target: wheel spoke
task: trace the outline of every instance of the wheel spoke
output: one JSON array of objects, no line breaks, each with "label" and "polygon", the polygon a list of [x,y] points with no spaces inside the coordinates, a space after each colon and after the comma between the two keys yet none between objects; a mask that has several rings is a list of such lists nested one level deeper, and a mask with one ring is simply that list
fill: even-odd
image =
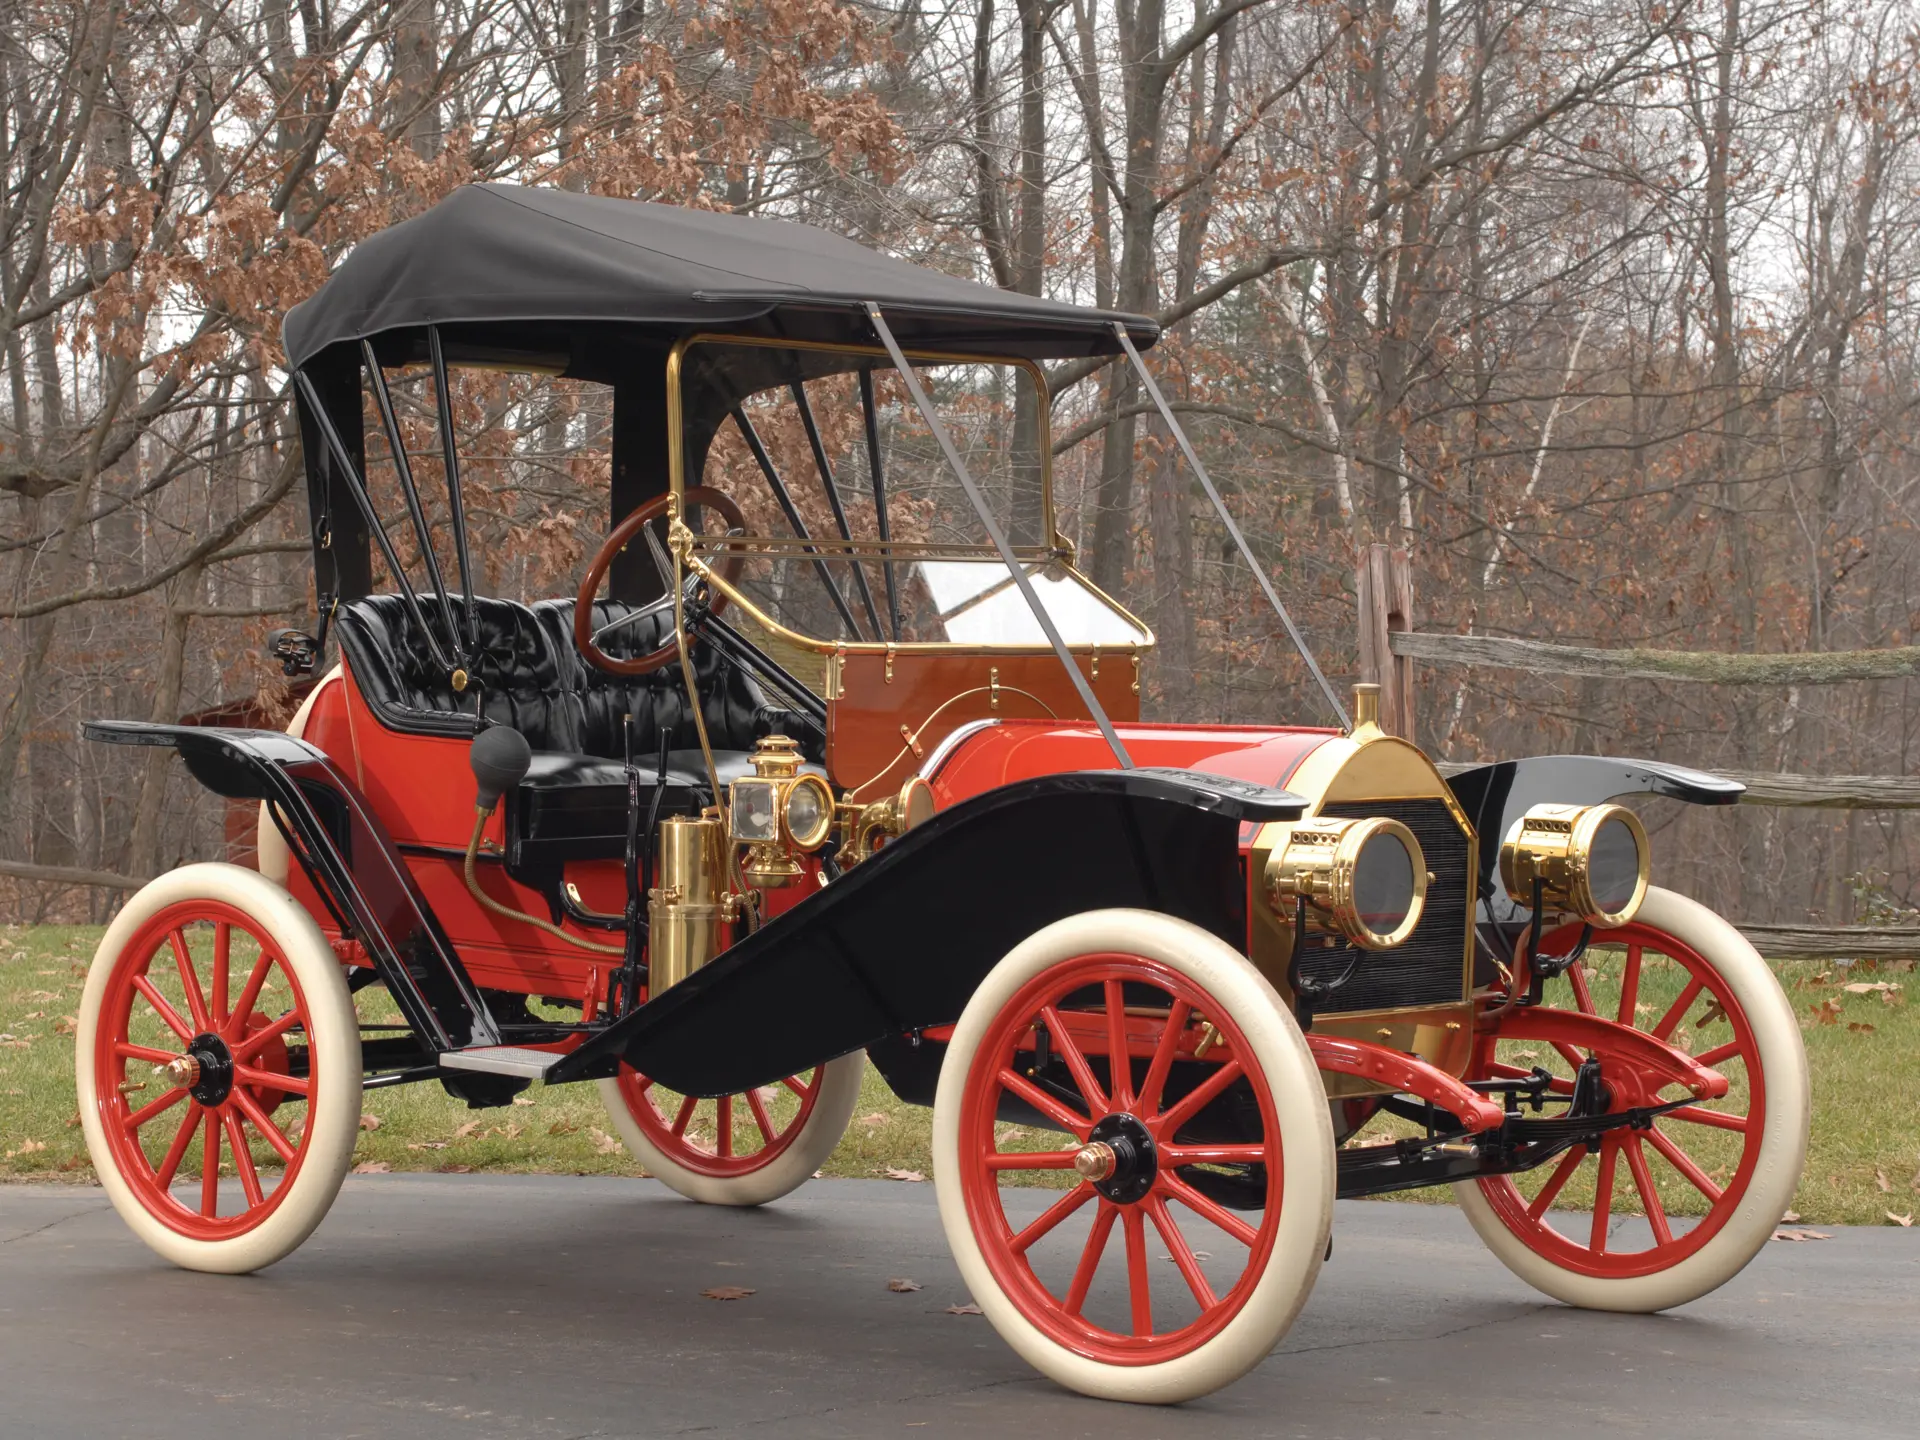
[{"label": "wheel spoke", "polygon": [[722,1095],[716,1099],[716,1133],[717,1153],[720,1158],[731,1158],[733,1154],[733,1107],[731,1095]]},{"label": "wheel spoke", "polygon": [[1677,1024],[1704,988],[1704,982],[1696,977],[1691,979],[1678,998],[1650,1033],[1657,1039],[1666,1041]]},{"label": "wheel spoke", "polygon": [[1020,1170],[1072,1170],[1078,1151],[1002,1152],[994,1151],[983,1157],[986,1168],[993,1171]]},{"label": "wheel spoke", "polygon": [[1122,1211],[1122,1216],[1131,1305],[1132,1333],[1137,1338],[1147,1338],[1153,1335],[1151,1288],[1151,1279],[1145,1246],[1144,1219],[1138,1206],[1129,1204]]},{"label": "wheel spoke", "polygon": [[1160,1132],[1171,1138],[1178,1128],[1241,1076],[1243,1072],[1238,1059],[1222,1063],[1215,1072],[1163,1114],[1159,1121]]},{"label": "wheel spoke", "polygon": [[1012,1091],[1034,1108],[1052,1119],[1056,1125],[1084,1140],[1091,1128],[1092,1121],[1071,1111],[1063,1103],[1011,1069],[1003,1067],[998,1076],[999,1082],[1004,1088]]},{"label": "wheel spoke", "polygon": [[161,1096],[125,1117],[122,1123],[124,1131],[129,1135],[133,1135],[148,1122],[172,1107],[189,1094],[185,1088],[175,1087],[165,1092]]},{"label": "wheel spoke", "polygon": [[1107,1038],[1111,1101],[1111,1108],[1117,1110],[1131,1110],[1133,1102],[1131,1060],[1126,1027],[1126,1014],[1122,981],[1109,978],[1104,986],[1107,1015]]},{"label": "wheel spoke", "polygon": [[683,1136],[699,1102],[696,1096],[685,1096],[671,1128],[671,1133],[676,1139]]},{"label": "wheel spoke", "polygon": [[197,1030],[203,1032],[213,1030],[213,1026],[182,929],[176,928],[169,932],[168,939],[173,952],[190,1013]]},{"label": "wheel spoke", "polygon": [[1571,1046],[1560,1042],[1554,1042],[1553,1047],[1565,1063],[1577,1073],[1587,1057]]},{"label": "wheel spoke", "polygon": [[1042,1008],[1042,1018],[1053,1041],[1054,1048],[1065,1062],[1092,1114],[1104,1113],[1109,1107],[1107,1095],[1095,1078],[1086,1058],[1067,1029],[1055,1007],[1046,1006]]},{"label": "wheel spoke", "polygon": [[1069,1215],[1075,1212],[1098,1194],[1091,1185],[1083,1181],[1063,1196],[1008,1242],[1014,1253],[1023,1254],[1042,1238],[1053,1230]]},{"label": "wheel spoke", "polygon": [[237,1088],[230,1094],[234,1104],[281,1158],[284,1163],[291,1163],[296,1153],[294,1145],[249,1093]]},{"label": "wheel spoke", "polygon": [[183,1041],[191,1041],[195,1033],[172,1005],[158,991],[146,975],[134,976],[132,982],[135,988],[147,1001],[161,1020]]},{"label": "wheel spoke", "polygon": [[764,1101],[757,1090],[749,1090],[744,1094],[753,1119],[762,1136],[764,1144],[771,1145],[775,1143],[776,1135]]},{"label": "wheel spoke", "polygon": [[1715,1067],[1723,1061],[1743,1053],[1740,1043],[1737,1038],[1693,1057],[1696,1063],[1709,1068]]},{"label": "wheel spoke", "polygon": [[1162,1171],[1159,1182],[1165,1193],[1251,1249],[1257,1242],[1257,1232],[1232,1213],[1194,1189],[1184,1181],[1169,1173]]},{"label": "wheel spoke", "polygon": [[114,1052],[119,1058],[145,1061],[157,1065],[164,1065],[177,1058],[175,1053],[137,1045],[126,1042],[115,1042]]},{"label": "wheel spoke", "polygon": [[232,1045],[232,1053],[236,1062],[249,1059],[270,1041],[284,1035],[302,1020],[301,1012],[297,1008],[289,1010],[264,1027],[247,1035]]},{"label": "wheel spoke", "polygon": [[1547,1211],[1589,1153],[1585,1146],[1576,1146],[1563,1158],[1541,1190],[1528,1207],[1528,1215],[1536,1220]]},{"label": "wheel spoke", "polygon": [[229,1147],[233,1153],[235,1165],[249,1208],[264,1205],[265,1199],[249,1148],[242,1132],[240,1118],[230,1110],[223,1115],[224,1126]]},{"label": "wheel spoke", "polygon": [[1589,1015],[1597,1014],[1583,963],[1575,962],[1567,972],[1573,989],[1578,1007],[1582,1013]]},{"label": "wheel spoke", "polygon": [[1225,1164],[1243,1164],[1262,1163],[1267,1159],[1268,1148],[1265,1142],[1239,1144],[1169,1145],[1159,1148],[1160,1163],[1169,1166],[1204,1163]]},{"label": "wheel spoke", "polygon": [[1148,1196],[1143,1205],[1203,1312],[1219,1303],[1192,1250],[1167,1207],[1163,1198],[1157,1194]]},{"label": "wheel spoke", "polygon": [[1744,1116],[1725,1114],[1690,1105],[1666,1112],[1666,1118],[1673,1119],[1719,1129],[1743,1133],[1748,1130],[1748,1118]]},{"label": "wheel spoke", "polygon": [[1672,1167],[1712,1203],[1717,1203],[1725,1193],[1674,1140],[1659,1129],[1657,1125],[1647,1132],[1648,1139],[1658,1153],[1664,1157]]},{"label": "wheel spoke", "polygon": [[1673,1243],[1672,1231],[1649,1170],[1638,1136],[1629,1131],[1623,1142],[1632,1176],[1657,1245],[1665,1246]]},{"label": "wheel spoke", "polygon": [[797,1096],[804,1100],[811,1098],[811,1087],[798,1084],[793,1077],[787,1077],[782,1083]]},{"label": "wheel spoke", "polygon": [[1643,948],[1638,942],[1628,946],[1622,981],[1621,997],[1617,1015],[1617,1023],[1629,1026],[1633,1025],[1638,996],[1643,960]]},{"label": "wheel spoke", "polygon": [[210,1109],[205,1112],[203,1156],[201,1183],[201,1215],[209,1219],[218,1218],[218,1176],[220,1156],[220,1128],[216,1112]]},{"label": "wheel spoke", "polygon": [[1080,1315],[1118,1213],[1118,1207],[1103,1201],[1099,1206],[1065,1300],[1063,1308],[1068,1315]]},{"label": "wheel spoke", "polygon": [[163,1192],[169,1189],[199,1126],[199,1122],[204,1110],[198,1100],[191,1100],[186,1114],[180,1127],[155,1173],[157,1188]]},{"label": "wheel spoke", "polygon": [[225,921],[217,921],[215,929],[213,967],[211,979],[211,1013],[214,1029],[218,1030],[226,1022],[230,979],[231,925]]},{"label": "wheel spoke", "polygon": [[1589,1247],[1595,1255],[1605,1252],[1610,1219],[1618,1145],[1603,1136]]},{"label": "wheel spoke", "polygon": [[260,1069],[244,1064],[236,1064],[234,1070],[236,1082],[262,1090],[277,1091],[304,1096],[311,1094],[310,1080],[305,1077],[298,1077]]},{"label": "wheel spoke", "polygon": [[1138,1112],[1143,1118],[1151,1118],[1159,1108],[1162,1092],[1191,1012],[1191,1006],[1185,1001],[1176,997],[1172,1002],[1163,1032],[1157,1044],[1137,1100]]},{"label": "wheel spoke", "polygon": [[231,1036],[244,1034],[247,1021],[251,1018],[253,1008],[273,966],[274,956],[263,944],[262,952],[253,967],[239,997],[227,1019],[223,1034]]}]

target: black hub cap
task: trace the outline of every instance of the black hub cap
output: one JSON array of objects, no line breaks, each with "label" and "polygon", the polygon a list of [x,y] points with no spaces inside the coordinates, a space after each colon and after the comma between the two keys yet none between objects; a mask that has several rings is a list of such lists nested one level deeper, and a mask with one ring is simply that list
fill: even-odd
[{"label": "black hub cap", "polygon": [[227,1044],[217,1035],[207,1033],[196,1036],[189,1044],[187,1052],[199,1065],[199,1078],[189,1091],[191,1096],[205,1106],[217,1106],[227,1099],[233,1084],[233,1059]]},{"label": "black hub cap", "polygon": [[1152,1136],[1141,1122],[1130,1114],[1116,1113],[1107,1116],[1094,1125],[1089,1136],[1090,1141],[1103,1142],[1112,1149],[1115,1161],[1112,1173],[1104,1179],[1093,1182],[1095,1190],[1114,1203],[1133,1203],[1143,1198],[1151,1189],[1157,1174],[1157,1152]]}]

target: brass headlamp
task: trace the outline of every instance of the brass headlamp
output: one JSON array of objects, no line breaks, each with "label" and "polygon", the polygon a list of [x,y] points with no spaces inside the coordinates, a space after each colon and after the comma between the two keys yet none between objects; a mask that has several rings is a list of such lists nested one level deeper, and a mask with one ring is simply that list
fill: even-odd
[{"label": "brass headlamp", "polygon": [[1406,826],[1385,816],[1354,819],[1315,818],[1297,822],[1272,852],[1263,874],[1268,896],[1280,918],[1290,924],[1304,899],[1308,930],[1338,936],[1365,950],[1384,950],[1400,945],[1410,936],[1421,918],[1429,877],[1420,843]]},{"label": "brass headlamp", "polygon": [[1541,804],[1530,808],[1507,833],[1500,854],[1500,873],[1506,892],[1517,904],[1549,913],[1570,914],[1597,928],[1623,926],[1633,919],[1646,895],[1650,869],[1649,846],[1643,825],[1632,811],[1614,803],[1584,806]]},{"label": "brass headlamp", "polygon": [[802,757],[796,742],[783,734],[762,738],[751,756],[755,776],[733,781],[729,787],[729,825],[731,842],[750,847],[741,871],[744,881],[757,888],[776,888],[797,882],[805,872],[796,856],[818,850],[830,836],[835,814],[834,796],[826,781],[817,775],[799,773]]}]

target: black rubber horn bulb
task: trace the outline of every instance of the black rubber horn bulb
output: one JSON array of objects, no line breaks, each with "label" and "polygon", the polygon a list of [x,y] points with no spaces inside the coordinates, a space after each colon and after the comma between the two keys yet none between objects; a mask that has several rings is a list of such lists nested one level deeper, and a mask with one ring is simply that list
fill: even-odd
[{"label": "black rubber horn bulb", "polygon": [[479,809],[490,812],[496,807],[502,795],[523,779],[531,765],[532,753],[530,745],[521,732],[509,726],[495,725],[484,730],[473,740],[470,751],[470,764],[477,782],[476,802]]}]

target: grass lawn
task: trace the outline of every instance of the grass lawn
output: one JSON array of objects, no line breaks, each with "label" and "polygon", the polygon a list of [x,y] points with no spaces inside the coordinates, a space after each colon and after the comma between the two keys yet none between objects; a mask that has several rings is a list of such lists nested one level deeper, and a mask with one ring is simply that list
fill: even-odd
[{"label": "grass lawn", "polygon": [[[1887,1212],[1910,1216],[1920,1209],[1920,1012],[1907,1003],[1914,979],[1911,967],[1835,967],[1795,962],[1779,967],[1802,1024],[1812,1066],[1815,1110],[1811,1152],[1794,1207],[1811,1223],[1891,1224]],[[98,929],[50,926],[0,929],[0,1180],[92,1181],[92,1171],[79,1127],[73,1084],[72,1024]],[[611,1133],[595,1087],[534,1088],[507,1107],[473,1112],[433,1084],[370,1092],[355,1162],[403,1170],[531,1172],[634,1175],[642,1172]],[[930,1175],[930,1111],[897,1102],[871,1070],[853,1124],[823,1173],[868,1178],[895,1169]],[[1619,956],[1599,956],[1593,988],[1602,1008],[1618,994]],[[1641,1002],[1663,1004],[1665,989],[1679,990],[1679,979],[1652,966],[1642,980]],[[1681,1214],[1696,1197],[1661,1184],[1663,1199]],[[1900,988],[1859,994],[1844,986],[1887,981]],[[1695,1155],[1710,1173],[1718,1162],[1709,1140]],[[1445,1200],[1446,1191],[1425,1191],[1406,1197]],[[1717,1043],[1703,1033],[1695,1049]]]}]

